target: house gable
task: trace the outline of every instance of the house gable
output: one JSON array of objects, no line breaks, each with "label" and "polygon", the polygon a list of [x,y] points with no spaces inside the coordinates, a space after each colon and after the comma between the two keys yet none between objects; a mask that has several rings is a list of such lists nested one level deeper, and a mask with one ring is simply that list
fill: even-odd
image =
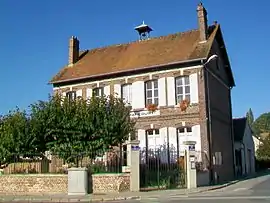
[{"label": "house gable", "polygon": [[220,25],[217,25],[216,34],[212,42],[211,50],[210,51],[207,58],[208,58],[212,55],[217,55],[218,57],[216,60],[214,65],[209,66],[214,73],[219,76],[221,80],[230,87],[236,86],[235,85],[235,83],[227,52],[226,47],[224,42]]}]

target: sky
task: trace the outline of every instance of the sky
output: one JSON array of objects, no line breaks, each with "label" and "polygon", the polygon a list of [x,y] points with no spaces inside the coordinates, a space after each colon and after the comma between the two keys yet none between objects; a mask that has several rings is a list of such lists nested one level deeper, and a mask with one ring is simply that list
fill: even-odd
[{"label": "sky", "polygon": [[[134,30],[135,26],[141,24],[143,20],[154,29],[151,36],[159,36],[198,28],[196,8],[199,1],[195,0],[150,0],[146,1],[142,0],[129,1],[125,0],[117,0],[113,1],[107,0],[48,0],[44,1],[30,0],[0,0],[0,58],[1,62],[0,69],[0,83],[1,89],[0,114],[4,114],[18,106],[23,109],[38,100],[46,100],[52,91],[52,86],[47,83],[68,61],[68,40],[73,35],[79,37],[81,49],[88,49],[133,41],[137,39],[137,34]],[[255,117],[265,112],[269,112],[270,94],[269,95],[270,81],[266,76],[270,74],[269,62],[266,58],[270,56],[269,48],[270,44],[270,30],[269,13],[270,1],[203,0],[203,3],[208,12],[208,20],[210,25],[215,20],[220,23],[236,84],[232,91],[233,117],[243,117],[251,107]]]}]

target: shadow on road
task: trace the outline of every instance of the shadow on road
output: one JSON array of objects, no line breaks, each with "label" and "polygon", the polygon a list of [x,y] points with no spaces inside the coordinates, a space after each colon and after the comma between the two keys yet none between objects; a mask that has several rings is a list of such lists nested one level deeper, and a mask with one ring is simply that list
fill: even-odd
[{"label": "shadow on road", "polygon": [[[252,175],[237,177],[235,180],[238,182],[242,181],[247,180],[255,179],[256,178],[265,176],[270,175],[270,169],[266,169],[266,170],[259,171]],[[235,181],[224,181],[226,182],[221,182],[214,184],[211,185],[216,186],[227,184],[229,184]]]}]

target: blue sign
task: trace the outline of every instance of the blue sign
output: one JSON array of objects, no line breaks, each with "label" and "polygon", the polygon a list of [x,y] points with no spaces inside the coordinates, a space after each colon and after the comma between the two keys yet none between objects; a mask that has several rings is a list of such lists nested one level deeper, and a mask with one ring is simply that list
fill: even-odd
[{"label": "blue sign", "polygon": [[131,148],[132,151],[139,151],[140,149],[141,148],[137,145],[132,145]]},{"label": "blue sign", "polygon": [[195,145],[189,145],[189,151],[195,151]]}]

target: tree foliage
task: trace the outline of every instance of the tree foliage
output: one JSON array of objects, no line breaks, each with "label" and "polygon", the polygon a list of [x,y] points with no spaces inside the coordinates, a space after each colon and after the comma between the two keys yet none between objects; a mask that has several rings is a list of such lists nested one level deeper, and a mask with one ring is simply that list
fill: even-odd
[{"label": "tree foliage", "polygon": [[251,108],[249,108],[248,112],[246,114],[247,120],[250,126],[252,126],[254,121],[254,117],[253,112]]},{"label": "tree foliage", "polygon": [[258,134],[265,133],[269,133],[270,131],[270,112],[268,113],[264,113],[259,116],[254,122],[252,126],[253,126],[254,131]]},{"label": "tree foliage", "polygon": [[270,158],[270,135],[268,135],[268,136],[264,138],[262,142],[257,151],[257,155],[258,159],[263,160],[268,160],[269,162]]},{"label": "tree foliage", "polygon": [[31,105],[29,114],[18,109],[8,114],[0,119],[0,161],[7,161],[6,157],[10,154],[18,153],[28,154],[39,153],[43,153],[48,150],[62,158],[68,162],[75,162],[79,157],[86,156],[94,159],[97,155],[101,155],[112,146],[115,146],[127,140],[129,134],[134,132],[134,127],[135,123],[130,119],[130,110],[121,99],[112,96],[108,97],[93,97],[89,100],[78,99],[74,100],[64,99],[57,95],[53,97],[49,97],[49,101],[39,101]]},{"label": "tree foliage", "polygon": [[17,108],[16,110],[10,112],[6,115],[1,118],[0,129],[0,162],[3,163],[15,158],[15,156],[19,156],[23,151],[23,154],[34,154],[38,152],[39,148],[40,140],[33,134],[32,130],[32,126],[31,118],[27,116],[26,111],[21,111]]}]

